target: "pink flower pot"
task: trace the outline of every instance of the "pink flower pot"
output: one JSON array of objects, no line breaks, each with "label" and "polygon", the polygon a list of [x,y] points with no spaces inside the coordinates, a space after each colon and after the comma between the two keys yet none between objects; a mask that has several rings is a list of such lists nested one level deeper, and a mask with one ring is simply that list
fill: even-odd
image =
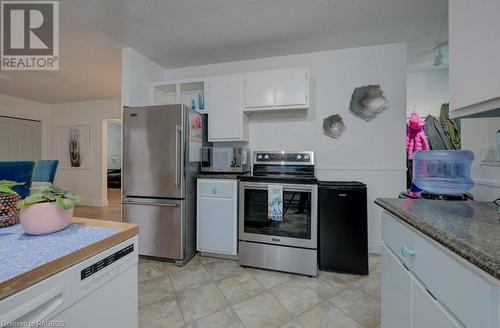
[{"label": "pink flower pot", "polygon": [[58,207],[58,205],[54,202],[49,203],[41,203],[35,204],[21,210],[20,217],[20,222],[24,230],[27,234],[36,235],[47,234],[62,230],[70,224],[70,220],[73,215],[73,208],[65,210]]}]

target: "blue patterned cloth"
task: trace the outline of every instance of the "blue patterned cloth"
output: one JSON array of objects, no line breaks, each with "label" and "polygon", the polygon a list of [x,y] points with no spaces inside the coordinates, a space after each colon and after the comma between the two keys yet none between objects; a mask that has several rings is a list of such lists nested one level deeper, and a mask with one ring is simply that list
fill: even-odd
[{"label": "blue patterned cloth", "polygon": [[0,283],[15,277],[50,262],[118,233],[117,229],[94,227],[81,224],[71,224],[65,229],[51,234],[36,236],[25,234],[20,224],[0,229]]}]

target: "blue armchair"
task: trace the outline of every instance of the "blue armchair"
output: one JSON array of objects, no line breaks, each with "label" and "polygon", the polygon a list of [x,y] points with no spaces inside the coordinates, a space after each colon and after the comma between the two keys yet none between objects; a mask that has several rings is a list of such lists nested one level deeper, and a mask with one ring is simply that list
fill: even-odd
[{"label": "blue armchair", "polygon": [[26,198],[29,194],[31,186],[33,171],[36,162],[30,161],[0,161],[0,180],[7,180],[19,182],[24,182],[25,184],[20,186],[16,186],[12,189],[19,194],[22,199]]},{"label": "blue armchair", "polygon": [[53,183],[55,178],[56,173],[59,162],[58,160],[38,160],[34,169],[33,178],[32,177],[33,182],[48,182]]}]

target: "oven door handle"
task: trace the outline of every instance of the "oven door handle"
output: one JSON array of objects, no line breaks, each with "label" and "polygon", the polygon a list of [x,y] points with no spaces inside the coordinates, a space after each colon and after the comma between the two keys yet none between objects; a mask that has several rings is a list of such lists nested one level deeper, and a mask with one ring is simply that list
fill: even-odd
[{"label": "oven door handle", "polygon": [[287,183],[287,184],[272,183],[258,182],[240,182],[240,186],[242,190],[267,190],[269,185],[280,185],[283,187],[283,191],[298,192],[313,192],[317,189],[316,185],[294,184]]}]

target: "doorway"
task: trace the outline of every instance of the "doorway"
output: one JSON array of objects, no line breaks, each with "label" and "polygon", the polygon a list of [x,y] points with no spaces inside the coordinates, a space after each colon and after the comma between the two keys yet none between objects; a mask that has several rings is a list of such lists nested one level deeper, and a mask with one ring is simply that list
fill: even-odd
[{"label": "doorway", "polygon": [[107,119],[107,151],[106,162],[107,160],[106,169],[106,182],[108,206],[112,206],[121,207],[121,187],[122,165],[122,124],[121,119]]}]

